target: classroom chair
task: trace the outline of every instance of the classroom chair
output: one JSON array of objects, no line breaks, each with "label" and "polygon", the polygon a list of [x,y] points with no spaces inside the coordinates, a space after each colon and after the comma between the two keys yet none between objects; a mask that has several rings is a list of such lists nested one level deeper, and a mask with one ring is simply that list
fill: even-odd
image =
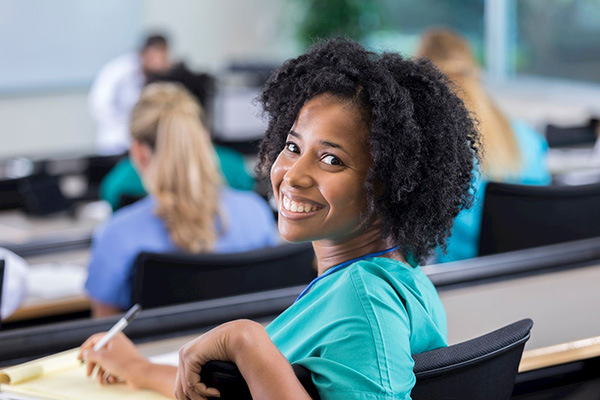
[{"label": "classroom chair", "polygon": [[575,186],[533,186],[498,183],[490,183],[486,185],[479,244],[480,256],[596,237],[600,237],[600,183]]},{"label": "classroom chair", "polygon": [[586,125],[578,126],[570,126],[566,127],[549,124],[546,128],[546,137],[549,147],[553,148],[556,147],[591,146],[595,143],[597,136],[598,119],[592,118]]},{"label": "classroom chair", "polygon": [[23,199],[21,194],[19,191],[19,179],[10,179],[6,178],[4,179],[0,179],[0,210],[4,210],[18,208],[23,207]]},{"label": "classroom chair", "polygon": [[74,200],[66,197],[63,193],[60,187],[60,176],[56,175],[49,175],[44,173],[26,177],[19,180],[18,189],[23,201],[24,209],[29,215],[42,216],[73,210]]},{"label": "classroom chair", "polygon": [[[0,308],[2,304],[2,302],[3,284],[4,280],[5,260],[1,259],[0,260]],[[2,328],[1,321],[0,319],[0,329]]]},{"label": "classroom chair", "polygon": [[96,155],[87,157],[86,160],[87,165],[83,173],[87,182],[87,192],[82,200],[95,200],[99,199],[100,187],[102,181],[107,174],[122,160],[128,155],[126,154],[110,155]]},{"label": "classroom chair", "polygon": [[240,253],[224,254],[202,254],[198,255],[180,254],[167,254],[143,252],[137,256],[134,266],[135,273],[134,278],[133,303],[139,303],[144,309],[149,308],[211,299],[307,284],[316,277],[316,271],[313,267],[314,252],[310,243],[288,244]]},{"label": "classroom chair", "polygon": [[[510,399],[515,382],[524,346],[529,338],[533,322],[529,319],[523,319],[492,332],[465,342],[419,354],[412,356],[415,362],[414,369],[416,384],[411,394],[412,400],[440,399],[451,400],[506,400]],[[251,399],[248,388],[235,364],[229,362],[213,361],[202,367],[201,379],[207,386],[219,389],[222,400],[233,399]],[[294,363],[293,368],[298,378],[313,399],[320,399],[312,381],[309,370]]]}]

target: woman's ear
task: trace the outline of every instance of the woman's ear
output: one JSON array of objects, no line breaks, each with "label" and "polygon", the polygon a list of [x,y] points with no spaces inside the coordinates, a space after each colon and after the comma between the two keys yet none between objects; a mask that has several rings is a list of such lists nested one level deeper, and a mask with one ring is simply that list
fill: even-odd
[{"label": "woman's ear", "polygon": [[152,157],[152,151],[149,145],[145,143],[139,141],[133,140],[130,147],[130,158],[132,162],[138,173],[138,174],[143,175],[147,169],[151,161]]}]

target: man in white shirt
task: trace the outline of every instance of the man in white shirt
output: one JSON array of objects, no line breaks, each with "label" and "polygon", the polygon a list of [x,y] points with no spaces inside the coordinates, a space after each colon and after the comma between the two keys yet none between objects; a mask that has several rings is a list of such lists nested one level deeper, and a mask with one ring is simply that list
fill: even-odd
[{"label": "man in white shirt", "polygon": [[125,54],[111,61],[103,67],[92,85],[89,96],[89,104],[91,116],[97,123],[97,134],[96,138],[97,150],[100,154],[121,154],[129,149],[129,117],[132,110],[148,77],[152,74],[160,74],[166,72],[170,66],[167,41],[162,35],[154,35],[148,37],[140,51],[136,53]]}]

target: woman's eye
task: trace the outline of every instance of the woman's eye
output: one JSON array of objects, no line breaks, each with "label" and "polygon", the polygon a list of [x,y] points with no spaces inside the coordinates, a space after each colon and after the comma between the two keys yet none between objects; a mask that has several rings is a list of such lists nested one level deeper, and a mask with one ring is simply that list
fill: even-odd
[{"label": "woman's eye", "polygon": [[323,162],[330,165],[337,166],[342,166],[344,165],[342,161],[338,158],[332,155],[327,155],[322,158],[322,160]]},{"label": "woman's eye", "polygon": [[295,153],[299,153],[299,149],[297,145],[295,143],[291,142],[287,142],[285,148],[289,151]]}]

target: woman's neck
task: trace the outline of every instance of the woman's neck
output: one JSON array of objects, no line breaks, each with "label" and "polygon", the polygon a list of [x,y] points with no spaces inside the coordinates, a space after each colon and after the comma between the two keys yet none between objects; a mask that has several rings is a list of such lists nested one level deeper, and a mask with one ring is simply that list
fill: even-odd
[{"label": "woman's neck", "polygon": [[[328,269],[342,263],[371,253],[375,253],[395,247],[391,240],[382,237],[381,230],[381,223],[375,222],[363,232],[351,238],[341,241],[322,240],[313,242],[313,247],[317,258],[318,274],[320,276]],[[400,252],[397,250],[382,255],[382,257],[392,258],[403,262],[404,260]]]}]

